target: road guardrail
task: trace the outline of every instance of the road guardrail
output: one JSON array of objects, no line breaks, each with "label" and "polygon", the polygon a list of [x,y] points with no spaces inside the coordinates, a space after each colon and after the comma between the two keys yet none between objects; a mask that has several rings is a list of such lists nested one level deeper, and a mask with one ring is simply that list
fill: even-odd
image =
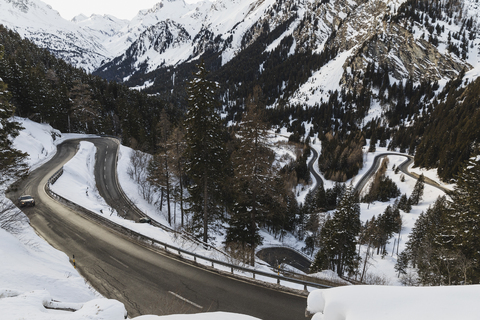
[{"label": "road guardrail", "polygon": [[[200,260],[206,262],[221,273],[226,271],[214,267],[221,266],[230,270],[229,274],[234,275],[236,270],[238,276],[246,277],[246,275],[251,274],[254,280],[259,280],[258,276],[275,279],[278,286],[283,282],[287,282],[302,285],[306,292],[308,287],[317,288],[329,288],[332,286],[280,275],[281,270],[277,270],[279,274],[274,274],[262,271],[244,267],[200,255],[146,236],[114,222],[73,202],[55,193],[50,189],[50,185],[55,183],[59,177],[63,174],[63,166],[49,178],[47,183],[44,187],[45,191],[51,198],[60,202],[80,213],[86,217],[110,228],[119,234],[132,240],[139,244],[150,247],[155,250],[161,249],[162,251],[173,254],[182,259],[201,266],[208,267],[204,264],[199,263]],[[305,276],[289,272],[292,276],[299,277],[305,277]],[[186,257],[191,257],[191,259],[186,259]]]}]

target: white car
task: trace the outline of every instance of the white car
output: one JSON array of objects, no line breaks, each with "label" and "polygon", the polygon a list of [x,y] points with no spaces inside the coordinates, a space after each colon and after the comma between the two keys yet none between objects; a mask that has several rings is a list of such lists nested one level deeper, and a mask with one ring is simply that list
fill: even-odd
[{"label": "white car", "polygon": [[35,206],[35,201],[33,197],[29,195],[23,195],[18,199],[19,205],[20,207],[29,206]]}]

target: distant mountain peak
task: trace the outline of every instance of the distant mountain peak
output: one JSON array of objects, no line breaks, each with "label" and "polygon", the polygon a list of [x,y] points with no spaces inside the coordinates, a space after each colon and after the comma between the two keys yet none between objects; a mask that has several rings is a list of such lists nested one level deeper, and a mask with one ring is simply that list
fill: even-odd
[{"label": "distant mountain peak", "polygon": [[88,19],[88,17],[87,16],[83,14],[78,14],[80,15],[75,16],[71,21],[76,23],[84,21]]},{"label": "distant mountain peak", "polygon": [[29,7],[35,5],[34,3],[28,0],[6,0],[7,3],[11,3],[13,7],[25,13],[28,13],[29,9]]}]

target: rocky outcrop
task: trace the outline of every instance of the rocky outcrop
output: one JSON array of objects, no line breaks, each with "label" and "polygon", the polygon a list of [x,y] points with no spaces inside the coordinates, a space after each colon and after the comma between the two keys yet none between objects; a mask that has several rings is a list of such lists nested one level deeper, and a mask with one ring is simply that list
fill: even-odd
[{"label": "rocky outcrop", "polygon": [[467,70],[472,67],[457,57],[449,54],[441,54],[436,46],[421,38],[417,38],[400,24],[393,21],[386,21],[391,9],[383,2],[375,1],[358,7],[356,11],[346,19],[339,30],[333,44],[338,47],[340,52],[354,49],[351,56],[345,63],[343,67],[345,71],[341,81],[342,85],[351,90],[355,87],[359,92],[361,88],[361,77],[370,61],[387,68],[392,78],[399,80],[408,78],[418,81],[424,80],[435,81],[444,78],[455,78],[463,69]]}]

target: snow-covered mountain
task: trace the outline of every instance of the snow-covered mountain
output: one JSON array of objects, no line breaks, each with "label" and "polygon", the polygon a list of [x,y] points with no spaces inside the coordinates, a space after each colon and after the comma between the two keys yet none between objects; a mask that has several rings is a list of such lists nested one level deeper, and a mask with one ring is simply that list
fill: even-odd
[{"label": "snow-covered mountain", "polygon": [[[130,86],[161,83],[159,70],[175,67],[180,74],[183,63],[202,56],[211,58],[211,64],[222,70],[233,58],[242,59],[258,72],[256,78],[260,77],[267,66],[279,63],[276,55],[280,54],[282,62],[303,55],[323,55],[323,61],[309,66],[309,78],[293,84],[283,80],[276,85],[286,89],[276,97],[295,103],[314,105],[329,98],[331,92],[344,89],[359,94],[368,68],[382,69],[389,74],[389,84],[410,79],[415,82],[426,81],[443,83],[458,76],[462,70],[470,71],[470,78],[476,78],[478,74],[480,41],[476,39],[479,10],[478,4],[471,0],[439,2],[428,7],[428,1],[389,0],[368,1],[360,0],[301,1],[297,0],[272,1],[242,0],[221,0],[188,4],[180,0],[162,2],[150,10],[139,14],[115,41],[124,44],[132,39],[131,46],[115,58],[97,69],[96,74],[111,79],[128,82]],[[248,49],[256,45],[263,48],[253,55]],[[228,70],[229,75],[236,71]]]},{"label": "snow-covered mountain", "polygon": [[[50,6],[41,1],[35,0],[0,0],[0,23],[11,29],[17,31],[21,36],[29,39],[39,46],[48,49],[56,55],[76,66],[81,67],[89,71],[93,71],[100,63],[111,55],[102,43],[104,39],[100,38],[98,32],[93,32],[88,28],[84,28],[70,21],[64,19]],[[103,24],[101,28],[104,29],[107,24]]]},{"label": "snow-covered mountain", "polygon": [[[111,16],[77,16],[71,21],[64,20],[49,6],[39,0],[0,0],[0,22],[73,64],[108,79],[127,82],[128,86],[154,86],[153,91],[169,91],[176,83],[158,71],[175,69],[178,84],[191,74],[181,66],[200,57],[207,57],[217,70],[226,67],[235,57],[258,71],[249,78],[258,78],[288,59],[309,59],[314,61],[306,72],[293,83],[290,75],[286,80],[276,76],[278,91],[270,100],[282,99],[294,103],[314,105],[329,98],[331,92],[343,89],[357,94],[362,91],[365,78],[371,68],[380,69],[389,74],[389,84],[410,79],[416,82],[425,81],[444,83],[464,70],[471,79],[478,77],[480,39],[476,37],[478,26],[479,6],[474,0],[446,1],[431,4],[427,1],[393,0],[281,0],[222,0],[187,3],[183,0],[162,0],[149,10],[142,10],[130,21],[117,19]],[[291,68],[305,68],[305,62],[298,62],[298,66],[290,63]],[[245,79],[238,79],[237,87],[245,84]],[[234,70],[226,69],[230,75]]]}]

